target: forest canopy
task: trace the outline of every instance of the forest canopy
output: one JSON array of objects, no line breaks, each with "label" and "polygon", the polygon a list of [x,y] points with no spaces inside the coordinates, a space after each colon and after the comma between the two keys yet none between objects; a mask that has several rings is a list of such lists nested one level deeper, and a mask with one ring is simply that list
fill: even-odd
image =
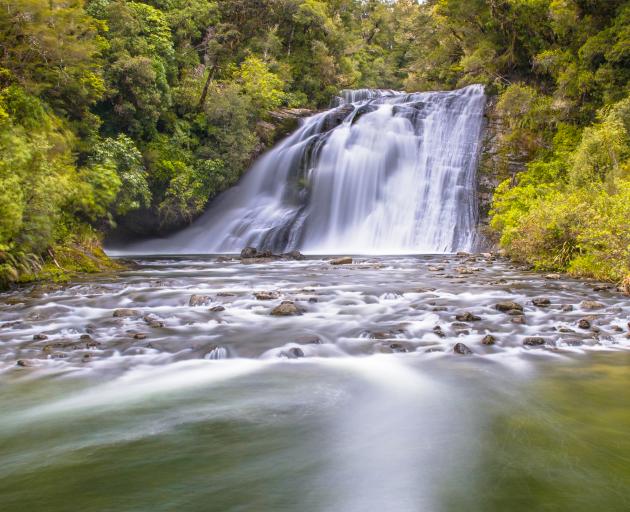
[{"label": "forest canopy", "polygon": [[339,89],[365,87],[417,90],[450,89],[481,82],[493,100],[492,114],[500,127],[495,171],[506,180],[496,190],[490,232],[512,256],[542,269],[568,270],[577,274],[619,280],[630,273],[629,231],[630,177],[630,1],[619,0],[341,0],[0,0],[0,279],[5,282],[30,279],[43,266],[63,267],[62,258],[97,246],[101,235],[122,222],[137,226],[140,234],[164,233],[193,221],[216,195],[236,182],[256,155],[272,140],[266,129],[275,110],[326,107]]}]

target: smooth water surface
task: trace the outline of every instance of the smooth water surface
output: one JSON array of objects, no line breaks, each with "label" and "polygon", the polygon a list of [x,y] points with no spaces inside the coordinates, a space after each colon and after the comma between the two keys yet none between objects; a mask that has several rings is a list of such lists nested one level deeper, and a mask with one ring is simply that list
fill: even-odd
[{"label": "smooth water surface", "polygon": [[[60,287],[42,286],[0,295],[0,510],[15,511],[403,511],[627,511],[630,506],[630,349],[628,298],[598,283],[545,278],[484,256],[358,257],[353,265],[335,266],[321,258],[248,264],[222,258],[146,258],[130,271]],[[303,314],[279,318],[269,313],[284,300],[294,301]],[[498,311],[494,304],[508,299],[524,306],[522,316]],[[190,295],[208,296],[207,303],[190,307]],[[474,353],[462,356],[452,351],[459,341]],[[468,311],[481,319],[461,322],[455,317]],[[255,292],[275,292],[271,300],[256,300]],[[482,345],[481,338],[490,333],[496,337],[495,345]],[[543,337],[544,345],[523,345],[530,337]],[[113,317],[118,308],[134,309],[128,316]],[[549,304],[535,306],[532,299],[548,298]],[[579,328],[579,320],[589,320],[589,328]]]}]

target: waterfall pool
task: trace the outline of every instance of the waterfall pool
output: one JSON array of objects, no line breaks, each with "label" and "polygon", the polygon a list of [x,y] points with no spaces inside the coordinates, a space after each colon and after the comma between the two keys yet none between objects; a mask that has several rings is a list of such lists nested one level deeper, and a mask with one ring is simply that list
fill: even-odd
[{"label": "waterfall pool", "polygon": [[[0,294],[0,507],[3,511],[89,512],[118,511],[329,511],[356,512],[524,511],[621,512],[630,509],[630,300],[605,284],[536,274],[481,255],[429,255],[423,256],[355,257],[352,265],[331,265],[327,259],[313,256],[301,261],[244,262],[226,257],[142,257],[130,271],[87,277],[65,285],[40,285]],[[294,315],[278,316],[270,314],[285,300],[295,305]]]}]

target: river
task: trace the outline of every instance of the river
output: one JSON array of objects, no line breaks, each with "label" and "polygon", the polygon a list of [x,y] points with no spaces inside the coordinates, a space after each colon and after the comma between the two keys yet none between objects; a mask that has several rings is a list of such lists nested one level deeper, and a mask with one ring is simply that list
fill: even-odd
[{"label": "river", "polygon": [[[312,256],[300,261],[245,261],[227,257],[141,257],[128,271],[81,278],[66,285],[40,285],[0,294],[0,509],[4,511],[205,511],[481,512],[630,510],[630,299],[601,283],[536,274],[480,254],[423,256],[355,257],[352,265],[331,265],[327,258]],[[278,317],[270,313],[284,301],[291,301],[297,314]],[[499,308],[507,300],[524,310]]]}]

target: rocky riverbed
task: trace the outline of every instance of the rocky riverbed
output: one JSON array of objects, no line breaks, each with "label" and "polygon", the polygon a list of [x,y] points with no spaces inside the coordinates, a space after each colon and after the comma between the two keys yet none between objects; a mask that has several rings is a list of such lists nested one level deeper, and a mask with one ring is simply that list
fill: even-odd
[{"label": "rocky riverbed", "polygon": [[129,363],[200,358],[259,358],[340,357],[387,353],[411,353],[419,357],[453,357],[461,355],[494,358],[506,355],[558,354],[601,349],[620,350],[629,348],[630,300],[611,285],[527,272],[489,255],[282,259],[258,258],[139,258],[133,270],[61,286],[41,285],[0,295],[0,361],[7,366],[86,365],[115,355]]}]

